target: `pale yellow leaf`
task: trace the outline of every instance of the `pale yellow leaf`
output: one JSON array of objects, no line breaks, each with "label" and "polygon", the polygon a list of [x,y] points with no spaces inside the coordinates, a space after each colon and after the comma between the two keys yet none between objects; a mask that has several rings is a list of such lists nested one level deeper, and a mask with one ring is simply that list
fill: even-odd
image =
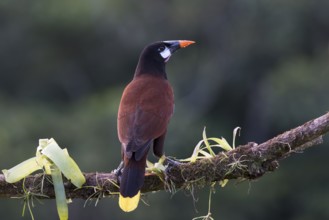
[{"label": "pale yellow leaf", "polygon": [[37,170],[42,169],[42,168],[37,162],[36,157],[35,157],[28,159],[8,170],[5,169],[1,171],[4,173],[5,179],[8,183],[13,183],[18,181],[24,178]]},{"label": "pale yellow leaf", "polygon": [[85,178],[82,173],[78,166],[72,158],[68,155],[67,151],[61,149],[55,141],[54,139],[50,139],[48,142],[47,146],[42,150],[42,154],[46,156],[57,166],[67,179],[71,180],[71,181],[76,187],[80,188],[85,182]]}]

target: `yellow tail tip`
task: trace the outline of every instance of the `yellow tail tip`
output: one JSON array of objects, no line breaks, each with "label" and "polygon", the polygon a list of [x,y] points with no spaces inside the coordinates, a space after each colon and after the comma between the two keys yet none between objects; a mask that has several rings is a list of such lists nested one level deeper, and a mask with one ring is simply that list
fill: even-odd
[{"label": "yellow tail tip", "polygon": [[119,200],[119,205],[122,210],[126,212],[130,212],[135,210],[137,208],[140,198],[140,191],[138,191],[138,192],[135,196],[131,198],[132,197],[123,197],[120,193]]}]

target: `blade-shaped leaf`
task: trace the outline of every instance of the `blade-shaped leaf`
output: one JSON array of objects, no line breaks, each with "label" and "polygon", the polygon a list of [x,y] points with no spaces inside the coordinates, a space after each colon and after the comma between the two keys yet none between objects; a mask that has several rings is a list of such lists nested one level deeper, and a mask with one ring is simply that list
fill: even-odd
[{"label": "blade-shaped leaf", "polygon": [[233,150],[232,149],[232,148],[228,143],[225,138],[217,138],[211,137],[213,138],[209,138],[207,139],[215,142],[219,145],[220,145],[221,148],[227,151]]},{"label": "blade-shaped leaf", "polygon": [[205,143],[207,149],[212,156],[215,156],[215,154],[213,150],[212,150],[208,141],[208,139],[206,135],[206,127],[204,127],[203,134],[202,133],[203,138],[203,142]]},{"label": "blade-shaped leaf", "polygon": [[232,144],[234,150],[235,148],[235,139],[237,134],[240,135],[241,127],[236,127],[233,131],[233,143]]},{"label": "blade-shaped leaf", "polygon": [[58,167],[54,165],[52,165],[51,168],[51,174],[53,182],[55,193],[57,209],[60,220],[67,220],[68,218],[68,206],[66,200],[65,189],[63,183],[62,174]]},{"label": "blade-shaped leaf", "polygon": [[64,175],[67,178],[77,187],[80,188],[85,182],[85,178],[82,173],[78,166],[72,158],[68,155],[67,150],[62,150],[55,141],[54,139],[50,139],[48,142],[47,146],[42,150],[42,154],[43,154],[49,158],[60,170]]},{"label": "blade-shaped leaf", "polygon": [[4,173],[5,179],[8,183],[13,183],[18,181],[24,178],[37,170],[42,169],[42,168],[37,162],[36,157],[35,157],[28,159],[8,170],[5,169],[1,171]]},{"label": "blade-shaped leaf", "polygon": [[194,150],[190,158],[190,162],[192,162],[192,163],[196,161],[197,160],[201,145],[202,145],[203,141],[201,141],[203,140],[199,141],[195,148],[194,149]]},{"label": "blade-shaped leaf", "polygon": [[203,150],[201,150],[200,149],[199,154],[201,154],[206,158],[211,158],[212,156],[212,155]]}]

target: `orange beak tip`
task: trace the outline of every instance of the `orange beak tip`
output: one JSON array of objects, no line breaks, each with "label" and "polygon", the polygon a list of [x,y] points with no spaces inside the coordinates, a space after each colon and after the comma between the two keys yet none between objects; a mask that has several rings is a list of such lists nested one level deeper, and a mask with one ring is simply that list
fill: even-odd
[{"label": "orange beak tip", "polygon": [[184,48],[190,45],[195,43],[195,41],[185,40],[180,40],[179,43],[181,48]]}]

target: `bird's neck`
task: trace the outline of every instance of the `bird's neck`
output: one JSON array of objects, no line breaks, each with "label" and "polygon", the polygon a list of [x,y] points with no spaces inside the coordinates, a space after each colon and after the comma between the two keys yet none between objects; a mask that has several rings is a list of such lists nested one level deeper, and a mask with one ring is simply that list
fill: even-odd
[{"label": "bird's neck", "polygon": [[153,76],[162,78],[167,79],[167,76],[165,68],[165,63],[155,61],[151,60],[140,59],[136,68],[134,77],[137,77],[143,75],[151,75]]}]

